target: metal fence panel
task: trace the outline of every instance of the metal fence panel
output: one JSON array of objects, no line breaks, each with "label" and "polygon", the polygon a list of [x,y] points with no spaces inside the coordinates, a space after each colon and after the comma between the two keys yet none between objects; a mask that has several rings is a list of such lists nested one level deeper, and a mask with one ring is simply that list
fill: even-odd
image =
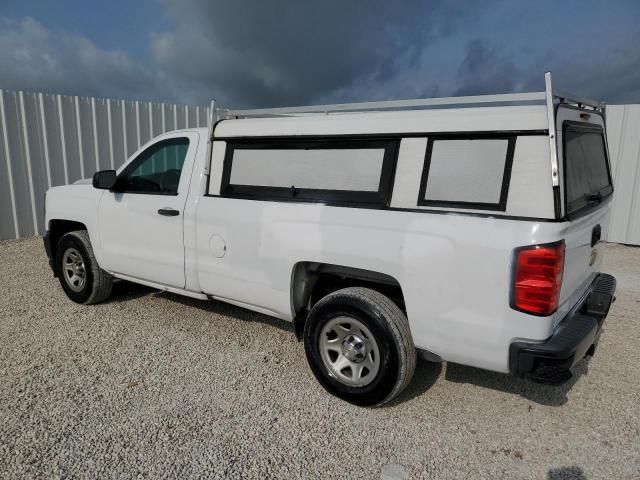
[{"label": "metal fence panel", "polygon": [[6,96],[4,92],[0,91],[0,154],[3,158],[0,164],[0,238],[15,238],[18,234],[18,221],[15,196],[12,166],[10,159],[9,135],[7,121]]},{"label": "metal fence panel", "polygon": [[71,183],[82,178],[89,178],[97,170],[117,168],[142,145],[158,134],[178,128],[205,127],[208,121],[208,108],[170,104],[68,96],[0,90],[0,240],[32,236],[44,233],[44,193],[49,187]]},{"label": "metal fence panel", "polygon": [[8,158],[4,160],[9,164],[12,171],[12,179],[14,196],[13,200],[18,220],[18,236],[30,236],[36,233],[33,224],[38,222],[34,217],[31,207],[30,191],[33,180],[30,174],[30,168],[27,163],[24,145],[24,137],[19,104],[19,95],[15,92],[4,92],[4,117],[6,121],[5,127],[8,135]]},{"label": "metal fence panel", "polygon": [[39,192],[45,192],[48,186],[44,156],[43,140],[41,135],[40,118],[37,105],[37,99],[35,95],[26,95],[22,92],[18,93],[19,114],[22,128],[23,150],[28,178],[27,185],[28,189],[29,209],[32,214],[32,224],[34,233],[40,231],[40,227],[44,225],[44,212],[38,207],[38,203],[42,204],[43,195]]},{"label": "metal fence panel", "polygon": [[110,165],[110,168],[114,168],[120,163],[122,159],[127,158],[125,151],[125,142],[123,132],[122,114],[123,104],[122,102],[118,101],[109,100],[108,107],[110,109],[111,123],[111,139],[112,147],[110,150],[110,163],[113,158],[113,165]]},{"label": "metal fence panel", "polygon": [[640,245],[640,105],[609,105],[607,109],[607,120],[608,142],[614,180],[615,193],[612,208],[612,213],[607,241],[627,244]]}]

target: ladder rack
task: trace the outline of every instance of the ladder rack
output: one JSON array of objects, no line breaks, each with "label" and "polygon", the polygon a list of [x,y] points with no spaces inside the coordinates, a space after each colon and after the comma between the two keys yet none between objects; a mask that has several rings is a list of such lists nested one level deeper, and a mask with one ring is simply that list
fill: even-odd
[{"label": "ladder rack", "polygon": [[536,103],[549,105],[549,98],[552,104],[562,103],[575,105],[579,108],[587,108],[597,111],[604,111],[604,103],[578,97],[574,95],[554,90],[551,86],[551,72],[546,72],[545,77],[545,91],[536,92],[450,97],[365,102],[302,106],[253,109],[234,109],[226,110],[223,114],[225,118],[237,118],[294,116],[375,111],[392,111],[449,107],[464,107],[486,105],[515,105]]}]

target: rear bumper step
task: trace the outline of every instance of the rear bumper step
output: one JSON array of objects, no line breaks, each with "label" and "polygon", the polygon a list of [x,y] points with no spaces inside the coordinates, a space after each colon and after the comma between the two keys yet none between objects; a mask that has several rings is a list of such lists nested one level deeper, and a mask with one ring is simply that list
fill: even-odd
[{"label": "rear bumper step", "polygon": [[582,302],[575,306],[569,314],[558,324],[551,337],[542,343],[531,343],[523,341],[518,341],[511,344],[509,354],[509,366],[512,374],[526,377],[541,383],[558,384],[564,383],[572,377],[570,369],[580,360],[588,355],[593,355],[600,335],[602,326],[607,315],[611,304],[615,299],[616,280],[613,276],[600,273],[589,288]]}]

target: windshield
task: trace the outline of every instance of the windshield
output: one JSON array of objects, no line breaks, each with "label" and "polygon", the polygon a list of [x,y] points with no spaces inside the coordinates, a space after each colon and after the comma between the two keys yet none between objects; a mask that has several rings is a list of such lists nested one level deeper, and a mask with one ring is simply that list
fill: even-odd
[{"label": "windshield", "polygon": [[602,128],[591,124],[572,122],[566,122],[564,128],[565,187],[566,191],[567,215],[583,208],[600,203],[605,197],[612,193],[612,188],[603,132]]}]

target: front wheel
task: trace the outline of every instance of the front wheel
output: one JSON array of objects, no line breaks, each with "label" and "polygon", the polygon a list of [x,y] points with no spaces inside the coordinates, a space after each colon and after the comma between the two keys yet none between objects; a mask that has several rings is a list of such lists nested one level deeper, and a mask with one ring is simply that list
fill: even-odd
[{"label": "front wheel", "polygon": [[377,291],[359,287],[350,287],[332,293],[321,299],[312,309],[305,324],[304,341],[307,358],[314,375],[327,391],[353,404],[364,406],[376,406],[389,402],[403,390],[412,378],[416,362],[416,353],[406,316],[392,300]]},{"label": "front wheel", "polygon": [[85,304],[99,303],[109,297],[112,289],[112,276],[100,268],[94,255],[87,230],[78,230],[66,234],[59,240],[56,255],[56,262],[57,274],[62,287],[68,297],[76,303]]}]

